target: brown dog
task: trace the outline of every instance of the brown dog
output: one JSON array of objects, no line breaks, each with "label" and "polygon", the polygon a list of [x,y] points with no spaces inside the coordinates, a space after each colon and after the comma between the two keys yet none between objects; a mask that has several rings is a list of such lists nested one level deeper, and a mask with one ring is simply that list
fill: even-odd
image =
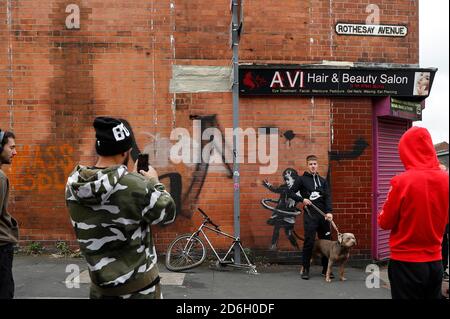
[{"label": "brown dog", "polygon": [[313,252],[313,256],[324,256],[328,258],[328,266],[325,279],[327,282],[331,282],[330,274],[334,263],[340,263],[339,276],[340,274],[340,280],[345,281],[346,279],[344,276],[344,267],[349,257],[349,252],[351,248],[356,244],[356,239],[353,233],[343,233],[338,235],[338,241],[325,240],[325,239],[316,240],[314,245]]}]

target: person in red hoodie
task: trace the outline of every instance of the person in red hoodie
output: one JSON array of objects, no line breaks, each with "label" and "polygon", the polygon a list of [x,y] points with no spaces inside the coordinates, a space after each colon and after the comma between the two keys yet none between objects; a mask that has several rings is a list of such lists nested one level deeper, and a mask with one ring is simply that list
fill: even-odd
[{"label": "person in red hoodie", "polygon": [[378,217],[378,224],[382,229],[391,230],[389,243],[391,254],[388,269],[388,276],[391,287],[391,294],[393,299],[441,299],[441,288],[443,272],[442,266],[441,245],[446,224],[448,223],[449,201],[449,175],[441,170],[430,134],[425,128],[413,127],[404,133],[399,142],[398,146],[400,158],[405,167],[406,171],[392,178],[390,189],[383,207]]}]

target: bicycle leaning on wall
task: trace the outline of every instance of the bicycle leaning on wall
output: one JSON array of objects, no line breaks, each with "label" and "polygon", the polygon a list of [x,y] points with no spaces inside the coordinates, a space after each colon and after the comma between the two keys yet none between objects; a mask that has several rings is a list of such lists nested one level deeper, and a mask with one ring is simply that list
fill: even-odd
[{"label": "bicycle leaning on wall", "polygon": [[[169,246],[166,253],[165,264],[168,270],[176,272],[194,268],[201,265],[205,261],[207,249],[200,236],[201,233],[211,248],[217,260],[216,265],[220,267],[228,266],[247,269],[250,274],[257,274],[256,266],[251,263],[241,243],[240,239],[222,231],[218,225],[214,223],[204,211],[198,208],[198,211],[202,214],[204,218],[202,223],[196,231],[191,234],[184,234],[177,237]],[[226,237],[233,240],[225,256],[221,259],[205,232],[205,229]],[[232,257],[235,249],[239,249],[244,257],[246,264],[236,263]]]}]

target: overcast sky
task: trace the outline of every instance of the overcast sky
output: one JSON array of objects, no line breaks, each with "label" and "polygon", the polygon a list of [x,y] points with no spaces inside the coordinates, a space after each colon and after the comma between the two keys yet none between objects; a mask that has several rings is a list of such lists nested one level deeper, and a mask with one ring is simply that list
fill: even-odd
[{"label": "overcast sky", "polygon": [[419,0],[419,23],[420,45],[420,67],[437,67],[438,69],[430,92],[430,96],[426,99],[426,106],[423,112],[422,121],[415,122],[414,125],[425,127],[430,131],[434,144],[444,141],[449,142],[449,0]]}]

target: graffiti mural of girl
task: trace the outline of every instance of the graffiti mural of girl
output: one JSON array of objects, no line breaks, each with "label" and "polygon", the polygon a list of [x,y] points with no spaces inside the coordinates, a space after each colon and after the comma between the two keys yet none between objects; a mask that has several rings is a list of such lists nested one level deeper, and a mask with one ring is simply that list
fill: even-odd
[{"label": "graffiti mural of girl", "polygon": [[[266,180],[263,181],[263,185],[271,191],[280,195],[279,200],[265,199],[261,201],[263,207],[272,211],[271,217],[267,220],[267,224],[274,226],[270,250],[276,250],[279,237],[280,229],[284,228],[285,233],[293,247],[299,249],[296,238],[303,239],[295,233],[294,228],[296,216],[300,214],[301,210],[295,206],[301,199],[301,195],[293,193],[292,189],[298,174],[296,170],[292,168],[287,168],[282,174],[285,184],[280,185],[279,187],[275,187]],[[268,202],[277,203],[276,207],[271,206]]]}]

